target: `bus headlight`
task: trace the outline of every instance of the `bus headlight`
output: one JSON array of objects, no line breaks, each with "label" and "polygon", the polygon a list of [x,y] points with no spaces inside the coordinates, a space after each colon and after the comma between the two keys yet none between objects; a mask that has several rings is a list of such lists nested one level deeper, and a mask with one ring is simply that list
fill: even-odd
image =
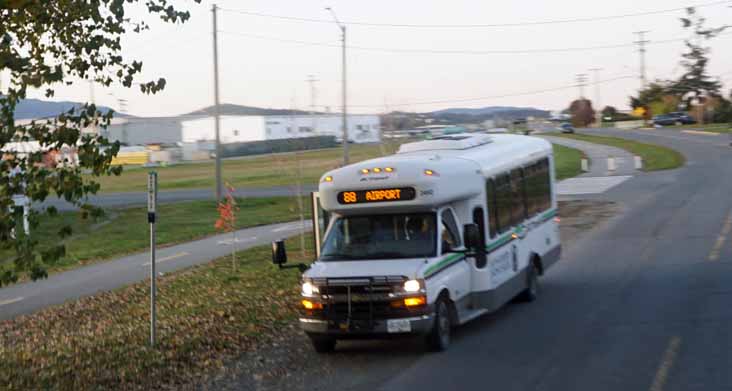
[{"label": "bus headlight", "polygon": [[419,292],[421,288],[421,283],[417,280],[409,280],[405,282],[403,287],[405,292],[411,292],[409,293]]},{"label": "bus headlight", "polygon": [[302,285],[302,294],[306,296],[310,296],[314,293],[318,293],[319,292],[318,288],[311,283],[309,282],[304,282]]}]

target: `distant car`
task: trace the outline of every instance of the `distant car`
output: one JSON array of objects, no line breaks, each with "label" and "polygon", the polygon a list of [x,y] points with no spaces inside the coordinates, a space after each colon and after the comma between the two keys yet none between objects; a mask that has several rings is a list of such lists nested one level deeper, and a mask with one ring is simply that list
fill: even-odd
[{"label": "distant car", "polygon": [[682,112],[672,112],[672,113],[654,116],[652,120],[654,125],[662,126],[683,125],[695,124],[696,122],[693,118],[686,113]]},{"label": "distant car", "polygon": [[570,124],[568,123],[564,123],[560,125],[560,129],[562,133],[574,133],[575,131],[574,127]]}]

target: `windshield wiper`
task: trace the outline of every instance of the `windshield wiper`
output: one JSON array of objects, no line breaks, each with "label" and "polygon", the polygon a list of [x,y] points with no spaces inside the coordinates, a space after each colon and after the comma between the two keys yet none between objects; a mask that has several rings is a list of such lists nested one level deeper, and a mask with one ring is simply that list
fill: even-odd
[{"label": "windshield wiper", "polygon": [[379,253],[368,254],[369,259],[370,258],[408,258],[411,257],[407,254],[405,254],[397,252],[381,252]]}]

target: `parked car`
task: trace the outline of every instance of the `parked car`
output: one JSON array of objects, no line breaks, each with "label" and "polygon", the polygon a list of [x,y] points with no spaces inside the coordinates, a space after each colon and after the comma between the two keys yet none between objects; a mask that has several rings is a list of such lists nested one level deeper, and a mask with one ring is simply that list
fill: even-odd
[{"label": "parked car", "polygon": [[683,125],[695,124],[696,122],[693,118],[686,113],[682,112],[672,112],[672,113],[654,116],[652,120],[654,125],[662,126]]},{"label": "parked car", "polygon": [[560,129],[562,133],[574,133],[575,131],[574,127],[570,124],[568,123],[564,123],[560,125]]}]

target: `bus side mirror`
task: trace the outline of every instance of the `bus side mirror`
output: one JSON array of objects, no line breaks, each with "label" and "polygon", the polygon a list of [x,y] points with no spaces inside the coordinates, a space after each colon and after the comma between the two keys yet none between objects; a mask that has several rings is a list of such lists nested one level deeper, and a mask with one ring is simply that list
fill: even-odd
[{"label": "bus side mirror", "polygon": [[481,237],[478,225],[474,223],[464,225],[464,230],[463,232],[465,247],[470,250],[475,250],[481,248],[480,240]]},{"label": "bus side mirror", "polygon": [[284,239],[278,241],[272,242],[272,262],[280,268],[278,269],[291,269],[296,268],[303,274],[309,267],[308,265],[301,263],[290,265],[285,265],[287,262],[287,256]]},{"label": "bus side mirror", "polygon": [[281,266],[287,263],[287,256],[286,252],[285,243],[283,239],[278,241],[272,242],[272,262],[276,265]]}]

